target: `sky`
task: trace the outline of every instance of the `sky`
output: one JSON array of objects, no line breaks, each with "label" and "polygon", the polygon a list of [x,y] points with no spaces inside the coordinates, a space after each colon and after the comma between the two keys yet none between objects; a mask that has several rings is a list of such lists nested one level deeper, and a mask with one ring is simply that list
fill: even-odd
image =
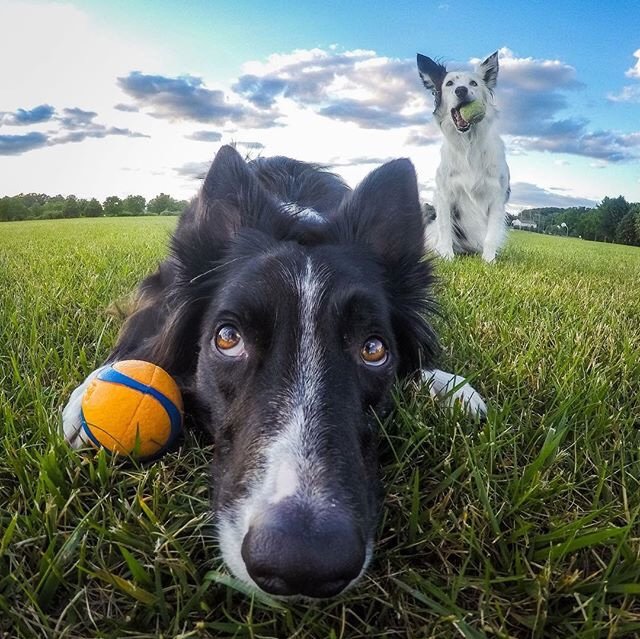
[{"label": "sky", "polygon": [[605,196],[623,195],[630,201],[640,201],[640,3],[633,1],[506,2],[398,1],[252,2],[244,0],[77,0],[68,2],[0,1],[0,196],[34,192],[104,198],[109,195],[143,194],[147,199],[163,191],[184,200],[196,194],[204,173],[221,144],[232,143],[247,157],[284,155],[327,165],[354,186],[372,169],[394,157],[409,157],[416,165],[422,198],[431,202],[442,137],[432,118],[432,96],[424,90],[415,67],[416,52],[444,61],[448,68],[470,68],[499,49],[500,69],[495,97],[512,177],[511,211],[538,206],[593,206]]}]

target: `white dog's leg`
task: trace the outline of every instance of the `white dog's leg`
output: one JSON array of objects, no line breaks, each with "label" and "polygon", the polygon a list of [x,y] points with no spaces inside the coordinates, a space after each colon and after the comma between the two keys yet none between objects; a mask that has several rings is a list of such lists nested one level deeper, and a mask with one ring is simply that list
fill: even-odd
[{"label": "white dog's leg", "polygon": [[436,209],[436,215],[437,237],[435,245],[436,252],[442,257],[446,259],[451,259],[454,257],[453,242],[453,231],[451,217],[451,208],[448,203],[439,200]]},{"label": "white dog's leg", "polygon": [[76,388],[72,393],[68,402],[62,412],[62,423],[64,439],[72,448],[77,449],[85,447],[89,445],[89,441],[82,428],[81,413],[82,400],[85,392],[91,382],[106,366],[103,366],[90,373],[81,385]]},{"label": "white dog's leg", "polygon": [[487,223],[487,233],[484,240],[482,257],[486,262],[490,263],[495,260],[497,250],[500,248],[503,242],[506,229],[504,204],[502,200],[492,204],[489,208]]},{"label": "white dog's leg", "polygon": [[463,377],[437,369],[422,369],[422,379],[427,383],[431,396],[448,407],[453,407],[458,401],[468,414],[474,417],[484,418],[487,413],[487,407],[484,401],[480,395]]}]

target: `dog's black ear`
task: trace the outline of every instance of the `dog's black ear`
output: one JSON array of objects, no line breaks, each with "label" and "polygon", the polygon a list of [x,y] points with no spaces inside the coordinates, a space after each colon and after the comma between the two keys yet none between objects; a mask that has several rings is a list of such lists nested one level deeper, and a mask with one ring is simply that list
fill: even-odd
[{"label": "dog's black ear", "polygon": [[477,68],[477,72],[483,79],[487,87],[492,90],[496,87],[498,72],[499,70],[498,51],[496,51],[482,62]]},{"label": "dog's black ear", "polygon": [[430,58],[419,53],[417,55],[417,63],[419,74],[426,89],[436,94],[440,93],[443,81],[447,73],[445,66],[435,62]]},{"label": "dog's black ear", "polygon": [[435,309],[430,293],[433,283],[431,262],[424,257],[423,218],[420,207],[416,174],[412,163],[406,159],[397,159],[371,172],[344,202],[335,221],[341,240],[365,247],[372,251],[384,270],[384,285],[391,302],[391,318],[398,347],[400,375],[408,375],[422,366],[431,367],[438,349],[438,341],[428,319]]},{"label": "dog's black ear", "polygon": [[224,145],[218,150],[202,185],[202,195],[205,200],[227,200],[233,202],[236,198],[237,189],[236,185],[250,179],[247,164],[234,147],[229,145]]},{"label": "dog's black ear", "polygon": [[217,153],[205,179],[199,194],[182,215],[171,241],[172,255],[183,280],[189,280],[209,270],[212,264],[223,258],[241,228],[259,231],[267,235],[274,235],[274,227],[278,220],[278,206],[262,186],[251,168],[232,146],[223,146]]},{"label": "dog's black ear", "polygon": [[343,203],[336,218],[341,238],[346,241],[367,245],[383,263],[392,263],[406,259],[420,259],[423,254],[423,220],[419,199],[416,173],[412,163],[407,159],[397,159],[383,165],[369,174]]},{"label": "dog's black ear", "polygon": [[208,232],[215,232],[223,240],[232,237],[240,227],[259,227],[264,218],[268,218],[264,211],[271,203],[271,199],[245,161],[232,146],[226,145],[219,149],[205,178],[195,209],[195,221],[197,225],[206,225]]},{"label": "dog's black ear", "polygon": [[188,380],[194,371],[201,322],[215,286],[220,269],[239,231],[243,229],[252,229],[267,233],[271,231],[271,214],[276,207],[271,197],[264,189],[250,167],[232,146],[224,146],[219,149],[205,178],[199,194],[182,215],[171,241],[171,254],[165,267],[171,274],[171,280],[157,300],[158,307],[156,333],[146,341],[149,361],[156,362],[174,374]]}]

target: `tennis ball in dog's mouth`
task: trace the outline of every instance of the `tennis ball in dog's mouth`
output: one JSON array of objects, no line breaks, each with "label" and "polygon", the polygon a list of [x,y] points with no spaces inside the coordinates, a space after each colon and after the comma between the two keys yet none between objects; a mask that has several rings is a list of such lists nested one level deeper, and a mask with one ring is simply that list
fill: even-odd
[{"label": "tennis ball in dog's mouth", "polygon": [[82,402],[82,439],[88,444],[104,448],[113,453],[133,456],[141,460],[148,460],[160,456],[174,441],[182,426],[183,408],[181,393],[174,379],[161,368],[148,362],[136,360],[124,360],[105,367],[91,383],[85,392]]},{"label": "tennis ball in dog's mouth", "polygon": [[459,113],[465,121],[471,124],[478,122],[484,118],[485,114],[485,107],[482,101],[478,100],[475,100],[464,105],[459,108]]}]

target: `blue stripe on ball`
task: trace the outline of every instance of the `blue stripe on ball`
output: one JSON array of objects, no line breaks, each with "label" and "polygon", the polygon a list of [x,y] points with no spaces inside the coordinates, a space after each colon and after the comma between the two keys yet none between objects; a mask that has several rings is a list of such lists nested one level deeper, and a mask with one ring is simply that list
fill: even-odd
[{"label": "blue stripe on ball", "polygon": [[83,409],[81,409],[81,422],[82,428],[85,433],[90,439],[98,448],[102,448],[102,444],[99,442],[90,429],[86,420]]},{"label": "blue stripe on ball", "polygon": [[[156,389],[140,382],[118,371],[112,367],[109,367],[99,373],[97,379],[103,381],[122,385],[152,396],[161,404],[167,413],[170,419],[171,429],[169,437],[166,443],[161,450],[168,448],[173,442],[181,430],[182,422],[182,416],[180,411],[170,399]],[[82,419],[83,428],[89,437],[99,446],[101,446],[90,431],[87,425],[83,414]]]}]

